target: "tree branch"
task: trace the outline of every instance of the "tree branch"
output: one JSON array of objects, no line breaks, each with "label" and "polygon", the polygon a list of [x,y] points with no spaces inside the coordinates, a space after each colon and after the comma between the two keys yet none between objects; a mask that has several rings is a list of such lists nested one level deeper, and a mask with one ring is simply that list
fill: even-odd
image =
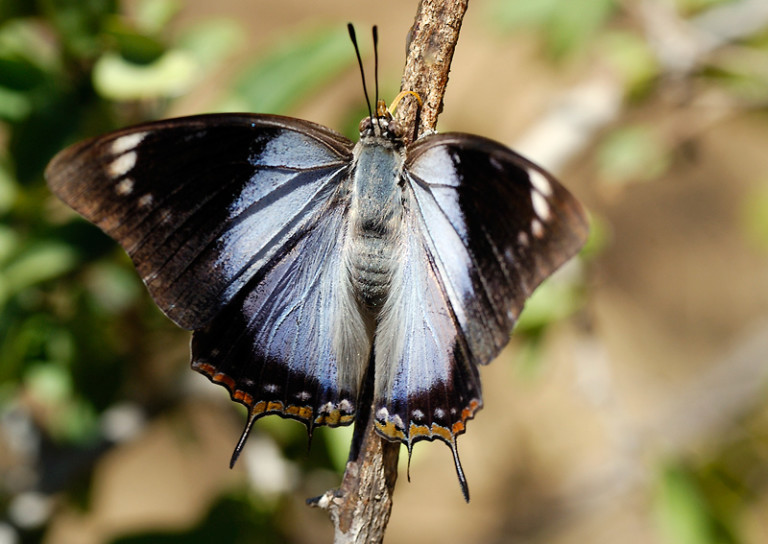
[{"label": "tree branch", "polygon": [[[444,94],[447,85],[450,66],[458,39],[461,25],[467,6],[468,0],[421,0],[414,23],[409,33],[406,63],[400,89],[414,91],[419,94],[423,102],[419,117],[418,135],[435,130],[438,116],[442,111]],[[407,101],[399,111],[398,119],[407,127],[412,126],[415,121],[418,104],[413,101]]]},{"label": "tree branch", "polygon": [[[382,439],[376,433],[373,426],[374,414],[371,406],[366,406],[358,415],[352,449],[341,486],[338,490],[332,490],[308,503],[328,510],[335,527],[334,543],[339,544],[382,543],[392,506],[392,497],[397,477],[397,467],[400,444]],[[419,110],[416,100],[406,100],[397,111],[397,118],[409,129],[404,132],[411,136],[435,130],[438,115],[441,111],[451,62],[468,0],[420,0],[413,26],[408,34],[408,50],[401,89],[417,92],[424,103]],[[417,131],[412,130],[418,118]]]}]

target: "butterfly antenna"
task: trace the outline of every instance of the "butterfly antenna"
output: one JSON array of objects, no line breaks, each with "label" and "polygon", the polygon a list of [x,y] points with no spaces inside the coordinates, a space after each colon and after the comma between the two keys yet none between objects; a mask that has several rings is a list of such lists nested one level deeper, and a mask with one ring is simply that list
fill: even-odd
[{"label": "butterfly antenna", "polygon": [[353,25],[349,22],[347,26],[349,35],[354,47],[361,75],[363,89],[371,123],[373,123],[373,117],[371,105],[366,85],[363,65],[360,52]]},{"label": "butterfly antenna", "polygon": [[378,46],[378,32],[377,27],[375,24],[372,28],[372,34],[374,53],[374,70],[375,92],[375,103],[378,111],[379,91],[378,71],[379,67]]}]

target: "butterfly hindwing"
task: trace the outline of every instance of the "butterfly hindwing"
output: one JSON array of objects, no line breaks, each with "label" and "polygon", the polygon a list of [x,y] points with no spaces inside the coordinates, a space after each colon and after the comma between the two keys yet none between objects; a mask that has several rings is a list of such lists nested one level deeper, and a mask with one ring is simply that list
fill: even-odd
[{"label": "butterfly hindwing", "polygon": [[[318,425],[336,426],[351,423],[355,413],[356,396],[369,346],[359,314],[348,311],[349,301],[343,288],[345,271],[341,249],[346,239],[344,199],[333,199],[322,212],[320,220],[276,261],[274,266],[255,276],[209,325],[194,332],[192,347],[193,367],[229,389],[233,399],[246,405],[249,410],[249,425],[261,416],[273,413],[299,420],[311,429]],[[358,335],[353,341],[358,345],[362,358],[348,357],[340,363],[336,343],[342,324]]]},{"label": "butterfly hindwing", "polygon": [[196,329],[208,323],[262,267],[267,266],[289,240],[318,217],[323,191],[350,159],[352,143],[327,128],[304,121],[275,116],[236,114],[211,114],[168,120],[133,127],[72,146],[55,157],[45,173],[50,187],[60,198],[119,242],[129,254],[158,306],[183,328]]}]

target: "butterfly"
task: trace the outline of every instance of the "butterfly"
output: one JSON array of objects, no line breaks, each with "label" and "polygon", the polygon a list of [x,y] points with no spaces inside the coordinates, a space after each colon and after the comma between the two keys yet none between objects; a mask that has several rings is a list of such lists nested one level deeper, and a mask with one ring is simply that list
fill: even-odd
[{"label": "butterfly", "polygon": [[[405,145],[402,128],[379,100],[375,113],[362,120],[357,144],[328,128],[303,120],[273,115],[224,113],[201,115],[150,122],[77,143],[54,156],[45,173],[49,187],[58,197],[124,247],[157,305],[176,325],[192,331],[191,367],[223,387],[248,410],[248,420],[232,459],[233,465],[255,421],[268,413],[298,420],[308,427],[350,425],[364,401],[372,402],[376,431],[384,438],[406,444],[409,456],[416,441],[441,439],[451,448],[465,500],[470,496],[455,442],[482,405],[478,366],[489,363],[507,343],[516,320],[532,290],[581,248],[588,232],[586,214],[577,200],[547,172],[498,142],[465,133],[427,134]],[[366,376],[373,382],[373,399],[359,398]]]}]

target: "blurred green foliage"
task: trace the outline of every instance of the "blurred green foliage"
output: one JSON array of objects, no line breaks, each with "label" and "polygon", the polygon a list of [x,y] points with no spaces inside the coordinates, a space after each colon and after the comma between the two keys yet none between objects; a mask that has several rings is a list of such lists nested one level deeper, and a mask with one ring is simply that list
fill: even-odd
[{"label": "blurred green foliage", "polygon": [[548,53],[557,58],[584,50],[586,44],[594,38],[596,33],[602,29],[619,7],[619,3],[614,0],[542,0],[535,2],[512,2],[500,0],[489,4],[489,20],[507,31],[526,28],[535,29],[542,39]]},{"label": "blurred green foliage", "polygon": [[[76,141],[126,125],[163,116],[175,99],[192,91],[244,42],[245,33],[235,20],[211,19],[181,27],[173,23],[182,3],[171,0],[147,0],[132,3],[129,17],[115,0],[1,0],[0,5],[0,416],[30,418],[43,440],[27,446],[37,455],[20,461],[20,466],[37,466],[38,474],[30,484],[8,487],[15,477],[9,472],[0,487],[0,511],[11,504],[16,493],[43,488],[50,492],[69,492],[70,498],[88,509],[87,494],[81,495],[90,471],[71,461],[73,451],[94,463],[105,444],[100,416],[110,407],[127,400],[144,405],[149,412],[173,404],[175,395],[143,382],[150,345],[188,342],[186,333],[179,331],[154,307],[125,254],[100,231],[74,215],[49,194],[42,179],[45,165],[56,152]],[[355,61],[342,26],[335,28],[297,29],[274,49],[239,71],[216,111],[236,106],[244,110],[286,113]],[[252,541],[257,534],[262,542],[282,542],[279,510],[282,503],[255,503],[244,496],[232,496],[215,505],[208,518],[184,536],[135,535],[124,542],[193,541]],[[320,434],[307,461],[306,435],[298,425],[265,425],[262,430],[272,434],[288,456],[304,459],[305,471],[331,466]],[[45,526],[20,530],[23,541],[34,541],[45,536]],[[189,372],[186,359],[178,359],[178,372]]]},{"label": "blurred green foliage", "polygon": [[743,226],[746,238],[752,244],[760,251],[768,254],[768,179],[761,179],[756,182],[755,187],[744,203],[742,216],[743,220]]}]

